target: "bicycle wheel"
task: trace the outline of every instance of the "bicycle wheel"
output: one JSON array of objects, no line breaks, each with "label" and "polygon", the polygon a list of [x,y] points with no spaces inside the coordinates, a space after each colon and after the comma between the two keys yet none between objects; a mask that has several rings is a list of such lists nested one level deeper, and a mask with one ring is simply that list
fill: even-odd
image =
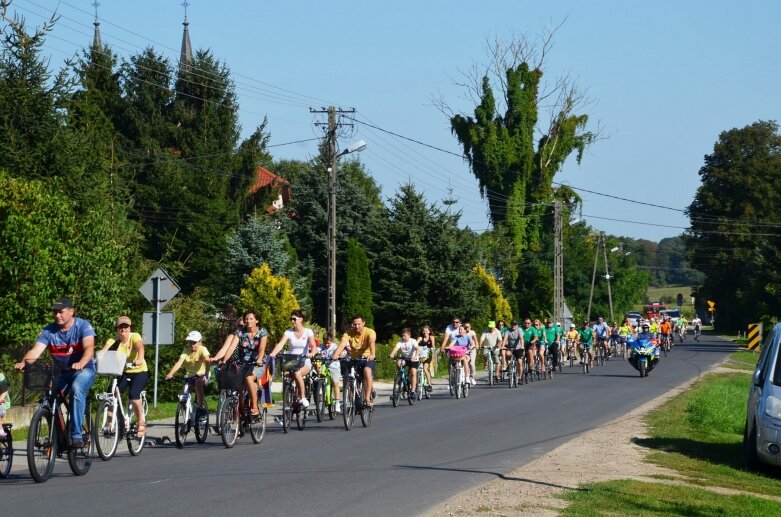
[{"label": "bicycle wheel", "polygon": [[313,389],[313,395],[315,407],[315,411],[317,422],[322,422],[323,418],[325,414],[325,409],[326,401],[324,383],[323,379],[317,379],[314,384]]},{"label": "bicycle wheel", "polygon": [[402,387],[402,374],[399,369],[394,377],[394,380],[392,389],[391,400],[393,407],[397,407],[400,399]]},{"label": "bicycle wheel", "polygon": [[102,460],[107,461],[113,457],[118,447],[119,433],[119,414],[111,415],[114,410],[112,403],[107,400],[103,400],[98,405],[95,420],[95,443],[98,455]]},{"label": "bicycle wheel", "polygon": [[461,389],[461,379],[463,375],[463,368],[454,368],[454,388],[456,399],[460,399],[462,390]]},{"label": "bicycle wheel", "polygon": [[513,361],[516,359],[511,358],[509,363],[507,367],[508,382],[508,386],[511,390],[514,386],[514,382],[517,381],[515,369]]},{"label": "bicycle wheel", "polygon": [[207,405],[201,406],[195,405],[195,434],[197,442],[201,444],[206,441],[209,431],[209,413]]},{"label": "bicycle wheel", "polygon": [[265,435],[267,423],[267,408],[260,408],[260,414],[256,416],[250,416],[249,432],[254,444],[260,444]]},{"label": "bicycle wheel", "polygon": [[175,440],[177,448],[181,448],[185,445],[190,429],[190,418],[191,410],[190,412],[189,402],[185,402],[181,401],[177,406],[174,429],[175,431]]},{"label": "bicycle wheel", "polygon": [[556,351],[556,359],[557,369],[559,373],[562,373],[562,354],[560,349]]},{"label": "bicycle wheel", "polygon": [[296,421],[298,430],[303,430],[306,424],[308,409],[304,408],[299,402],[298,412],[295,412],[296,417]]},{"label": "bicycle wheel", "polygon": [[361,385],[361,393],[359,396],[360,412],[360,416],[363,427],[369,427],[371,423],[373,411],[373,408],[364,402],[362,392],[363,388]]},{"label": "bicycle wheel", "polygon": [[[73,473],[77,476],[85,475],[90,469],[94,455],[95,450],[94,431],[92,427],[92,423],[91,404],[87,402],[82,422],[82,430],[81,434],[83,443],[82,447],[78,448],[69,447],[68,452],[68,463]],[[71,426],[69,421],[66,429]]]},{"label": "bicycle wheel", "polygon": [[286,433],[289,431],[293,416],[294,388],[293,384],[288,382],[283,386],[283,406],[282,410],[283,426],[283,432]]},{"label": "bicycle wheel", "polygon": [[3,427],[7,435],[4,441],[0,441],[0,478],[6,478],[9,474],[12,467],[13,459],[13,446],[11,429],[8,425],[4,425]]},{"label": "bicycle wheel", "polygon": [[[131,455],[138,456],[142,451],[145,443],[146,433],[140,437],[137,435],[138,431],[138,423],[139,419],[131,402],[128,409],[128,414],[127,431],[125,435],[128,449]],[[100,433],[100,428],[96,426],[97,432]]]},{"label": "bicycle wheel", "polygon": [[227,448],[232,448],[235,444],[238,436],[239,428],[241,424],[239,415],[238,404],[238,398],[234,395],[226,395],[223,399],[218,407],[217,414],[217,419],[219,423],[220,435],[223,445]]},{"label": "bicycle wheel", "polygon": [[328,390],[327,405],[328,415],[330,420],[334,420],[336,415],[336,401],[335,390],[334,386],[333,381],[329,379],[327,388]]},{"label": "bicycle wheel", "polygon": [[355,385],[349,381],[345,381],[342,392],[342,402],[343,418],[345,426],[345,430],[349,431],[353,423],[355,414]]},{"label": "bicycle wheel", "polygon": [[468,381],[462,384],[462,394],[463,398],[467,398],[469,393],[470,386],[470,382]]},{"label": "bicycle wheel", "polygon": [[417,400],[417,393],[416,391],[411,389],[411,386],[405,386],[406,391],[407,395],[407,399],[408,403],[410,406],[414,405]]},{"label": "bicycle wheel", "polygon": [[47,481],[52,474],[57,454],[57,442],[56,429],[54,425],[51,410],[47,408],[38,408],[33,415],[28,432],[27,449],[27,457],[28,465],[31,475],[36,482],[41,483]]},{"label": "bicycle wheel", "polygon": [[421,399],[423,396],[423,388],[421,380],[419,378],[416,388],[414,392],[416,401]]},{"label": "bicycle wheel", "polygon": [[449,375],[449,390],[451,396],[455,395],[457,391],[458,381],[458,373],[457,369],[451,365]]}]

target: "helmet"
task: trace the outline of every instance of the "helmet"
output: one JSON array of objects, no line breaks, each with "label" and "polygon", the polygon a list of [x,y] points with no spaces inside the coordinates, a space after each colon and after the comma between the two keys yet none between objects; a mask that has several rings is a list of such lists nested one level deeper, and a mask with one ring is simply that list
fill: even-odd
[{"label": "helmet", "polygon": [[642,329],[647,330],[650,328],[648,323],[643,323],[642,325]]}]

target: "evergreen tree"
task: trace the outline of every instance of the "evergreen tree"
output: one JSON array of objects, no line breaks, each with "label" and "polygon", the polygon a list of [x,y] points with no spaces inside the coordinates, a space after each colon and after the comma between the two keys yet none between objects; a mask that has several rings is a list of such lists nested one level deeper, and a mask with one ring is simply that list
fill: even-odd
[{"label": "evergreen tree", "polygon": [[349,239],[348,244],[345,287],[343,296],[342,315],[342,327],[348,326],[354,314],[362,314],[369,328],[374,328],[374,320],[372,310],[372,284],[369,269],[369,262],[363,247],[354,239]]}]

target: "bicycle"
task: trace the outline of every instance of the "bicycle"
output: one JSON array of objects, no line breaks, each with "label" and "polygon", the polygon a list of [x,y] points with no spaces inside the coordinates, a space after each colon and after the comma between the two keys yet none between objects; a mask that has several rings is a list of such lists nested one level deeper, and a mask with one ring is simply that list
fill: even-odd
[{"label": "bicycle", "polygon": [[[354,422],[355,412],[359,413],[363,427],[368,427],[371,423],[373,411],[373,406],[365,403],[363,389],[363,370],[367,363],[366,359],[346,359],[341,361],[341,365],[343,378],[342,401],[343,417],[346,432],[350,430]],[[375,394],[373,391],[371,395],[373,401]]]},{"label": "bicycle", "polygon": [[569,363],[569,366],[571,369],[574,365],[576,357],[575,356],[575,343],[571,339],[567,339],[566,343]]},{"label": "bicycle", "polygon": [[302,367],[304,356],[294,355],[285,355],[283,358],[283,381],[282,398],[283,404],[282,408],[283,428],[283,433],[288,433],[294,416],[299,430],[303,430],[306,424],[308,410],[302,407],[301,400],[297,395],[295,373]]},{"label": "bicycle", "polygon": [[508,360],[506,373],[508,377],[508,383],[510,389],[514,388],[518,386],[517,361],[514,352]]},{"label": "bicycle", "polygon": [[529,381],[534,382],[534,378],[536,375],[537,381],[541,380],[541,374],[540,370],[539,357],[535,349],[533,352],[533,364],[529,364],[528,352],[524,352],[524,383],[528,385]]},{"label": "bicycle", "polygon": [[554,366],[553,365],[553,354],[549,346],[548,346],[544,355],[545,359],[545,371],[543,374],[543,378],[552,379],[553,377]]},{"label": "bicycle", "polygon": [[559,374],[562,373],[562,363],[563,359],[561,349],[560,342],[554,342],[550,347],[549,345],[547,352],[550,356],[550,364],[549,371],[557,370]]},{"label": "bicycle", "polygon": [[665,357],[666,357],[671,350],[671,346],[672,336],[669,334],[662,334],[660,340],[660,345]]},{"label": "bicycle", "polygon": [[320,372],[320,378],[323,384],[323,397],[320,403],[327,410],[330,421],[335,419],[337,405],[337,399],[335,395],[335,386],[329,366],[335,361],[330,359],[323,359],[319,368]]},{"label": "bicycle", "polygon": [[484,355],[488,371],[488,383],[491,387],[499,380],[496,378],[496,365],[494,353],[497,348],[483,347],[483,355]]},{"label": "bicycle", "polygon": [[0,440],[0,479],[6,478],[10,473],[12,467],[14,454],[12,434],[12,424],[3,424],[3,429],[7,436],[2,440]]},{"label": "bicycle", "polygon": [[695,326],[693,332],[693,337],[695,342],[699,342],[701,333],[701,330],[699,326]]},{"label": "bicycle", "polygon": [[28,432],[27,449],[28,466],[33,479],[39,483],[47,481],[53,472],[56,459],[66,451],[69,465],[73,473],[78,476],[85,475],[91,467],[95,447],[93,437],[91,414],[91,400],[87,396],[82,424],[82,447],[74,448],[71,443],[70,414],[66,420],[61,406],[69,403],[70,386],[55,389],[53,385],[54,374],[73,371],[69,369],[62,369],[58,372],[54,365],[47,363],[30,363],[24,369],[24,381],[26,389],[32,391],[43,391],[40,403],[32,416]]},{"label": "bicycle", "polygon": [[449,358],[449,387],[451,396],[455,395],[456,399],[460,399],[462,396],[467,399],[469,390],[470,384],[464,373],[464,369],[462,361],[462,357],[450,355]]},{"label": "bicycle", "polygon": [[587,344],[579,344],[580,357],[582,365],[583,373],[588,374],[591,368],[590,363],[589,350]]},{"label": "bicycle", "polygon": [[393,407],[397,407],[402,394],[406,395],[409,405],[414,405],[417,394],[411,389],[410,375],[408,361],[401,357],[402,365],[397,367],[397,371],[394,377],[394,381],[391,396],[391,400]]},{"label": "bicycle", "polygon": [[[230,367],[225,365],[219,370],[218,380],[220,391],[220,400],[216,411],[219,432],[223,445],[227,448],[233,448],[238,438],[248,431],[254,444],[260,444],[265,436],[267,424],[267,407],[259,408],[259,414],[255,415],[251,414],[249,393],[244,385],[244,371],[231,363]],[[258,393],[258,401],[260,398],[260,389],[256,386]],[[244,397],[240,404],[239,393]]]},{"label": "bicycle", "polygon": [[205,442],[209,431],[209,413],[207,407],[198,405],[193,403],[191,391],[192,387],[199,376],[194,376],[190,377],[175,377],[170,380],[184,383],[182,392],[179,396],[179,402],[175,416],[175,421],[174,425],[175,433],[175,439],[177,448],[183,448],[188,438],[190,431],[194,429],[194,433],[196,438],[197,443],[201,444]]},{"label": "bicycle", "polygon": [[686,336],[687,332],[685,327],[679,327],[678,333],[680,342],[685,342],[686,340]]},{"label": "bicycle", "polygon": [[[145,436],[138,437],[138,418],[132,404],[129,400],[127,406],[124,406],[118,386],[118,378],[114,377],[107,392],[96,394],[96,399],[100,401],[96,410],[95,422],[96,436],[95,443],[98,455],[104,461],[110,460],[116,453],[120,439],[125,438],[127,443],[128,450],[132,456],[137,456],[142,452],[145,441]],[[148,411],[148,406],[145,390],[140,395],[144,420]]]}]

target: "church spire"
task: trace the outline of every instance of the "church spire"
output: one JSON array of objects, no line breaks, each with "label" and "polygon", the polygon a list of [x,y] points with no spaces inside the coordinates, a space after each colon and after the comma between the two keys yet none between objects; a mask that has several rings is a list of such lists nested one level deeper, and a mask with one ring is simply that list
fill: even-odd
[{"label": "church spire", "polygon": [[190,41],[189,32],[188,28],[189,24],[187,16],[187,7],[191,4],[186,0],[181,4],[185,10],[185,15],[183,25],[183,36],[180,57],[180,67],[184,64],[190,64],[193,60],[192,49]]},{"label": "church spire", "polygon": [[102,44],[100,32],[100,23],[98,17],[98,8],[100,4],[96,0],[91,4],[95,9],[95,20],[93,23],[94,27],[93,48],[101,48]]}]

